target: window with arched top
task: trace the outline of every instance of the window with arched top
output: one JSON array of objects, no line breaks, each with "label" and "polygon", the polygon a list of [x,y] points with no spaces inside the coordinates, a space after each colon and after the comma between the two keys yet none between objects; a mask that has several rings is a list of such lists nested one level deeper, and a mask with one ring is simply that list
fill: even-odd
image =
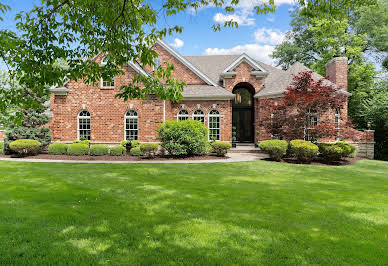
[{"label": "window with arched top", "polygon": [[136,111],[134,110],[130,110],[126,112],[125,117],[125,139],[128,140],[138,140],[138,115]]},{"label": "window with arched top", "polygon": [[[104,88],[114,88],[115,86],[115,82],[114,77],[110,79],[107,79],[101,78],[101,87]],[[101,66],[105,66],[107,63],[109,58],[110,57],[106,56],[101,60]]]},{"label": "window with arched top", "polygon": [[86,110],[82,110],[78,115],[78,139],[83,139],[90,140],[91,136],[91,117],[90,113]]},{"label": "window with arched top", "polygon": [[177,120],[180,121],[188,120],[189,118],[189,114],[187,110],[180,110],[177,116]]},{"label": "window with arched top", "polygon": [[204,124],[205,122],[205,115],[203,111],[201,110],[196,110],[195,112],[194,110],[193,116],[193,120],[198,121],[199,121]]},{"label": "window with arched top", "polygon": [[210,140],[220,140],[221,123],[220,118],[220,114],[218,110],[212,110],[209,112],[208,119],[209,137]]}]

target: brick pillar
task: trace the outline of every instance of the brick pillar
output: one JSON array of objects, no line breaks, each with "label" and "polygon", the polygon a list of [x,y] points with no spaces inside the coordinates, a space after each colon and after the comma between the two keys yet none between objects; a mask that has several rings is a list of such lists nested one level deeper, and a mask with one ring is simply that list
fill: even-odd
[{"label": "brick pillar", "polygon": [[334,83],[340,88],[344,90],[348,90],[348,59],[345,57],[336,57],[326,63],[326,78]]}]

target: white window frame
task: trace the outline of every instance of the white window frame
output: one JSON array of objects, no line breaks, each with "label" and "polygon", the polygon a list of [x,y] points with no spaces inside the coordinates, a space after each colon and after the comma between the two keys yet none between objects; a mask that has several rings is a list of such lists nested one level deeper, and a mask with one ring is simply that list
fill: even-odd
[{"label": "white window frame", "polygon": [[341,116],[341,112],[340,108],[336,108],[335,111],[335,123],[337,132],[336,141],[339,141],[340,139],[340,130]]},{"label": "white window frame", "polygon": [[185,109],[183,109],[179,111],[177,115],[177,121],[182,121],[189,120],[189,112]]},{"label": "white window frame", "polygon": [[[306,120],[307,124],[305,126],[304,135],[304,139],[308,141],[311,141],[311,138],[310,133],[309,133],[312,128],[311,126],[317,126],[319,123],[319,113],[317,112],[313,112],[309,110]],[[312,120],[314,117],[314,122],[312,123],[313,120]]]},{"label": "white window frame", "polygon": [[[125,113],[124,120],[124,134],[125,140],[128,140],[128,136],[129,137],[134,135],[129,134],[129,136],[127,135],[127,131],[133,131],[135,134],[135,138],[131,140],[138,140],[139,138],[139,120],[138,113],[136,110],[130,109]],[[132,129],[128,128],[127,130],[127,121],[132,119],[136,119],[136,129]],[[129,123],[130,126],[130,121],[128,121]]]},{"label": "white window frame", "polygon": [[198,109],[194,111],[192,117],[192,119],[196,121],[200,121],[201,123],[205,124],[205,114],[202,110]]},{"label": "white window frame", "polygon": [[[220,136],[216,139],[214,140],[219,141],[221,140],[221,115],[219,111],[215,109],[213,109],[209,112],[208,117],[208,128],[209,132],[208,137],[209,140],[212,140],[211,135],[211,130],[218,130],[218,136]],[[214,128],[211,128],[210,126],[212,118],[218,118],[218,127]],[[216,114],[212,114],[213,112],[217,112]]]},{"label": "white window frame", "polygon": [[[115,78],[113,77],[112,81],[104,81],[103,77],[102,79],[101,77],[101,88],[114,88],[115,86]],[[101,61],[101,66],[105,66],[107,63],[107,59],[106,61],[107,56],[105,56]],[[109,84],[111,85],[104,85],[104,83]]]},{"label": "white window frame", "polygon": [[[81,136],[80,131],[89,131],[89,141],[91,138],[91,115],[89,111],[85,109],[79,112],[77,116],[77,139],[79,140]],[[80,129],[80,119],[88,119],[89,121],[89,129]],[[86,112],[90,115],[86,116],[81,116],[81,112],[82,114],[84,112]]]}]

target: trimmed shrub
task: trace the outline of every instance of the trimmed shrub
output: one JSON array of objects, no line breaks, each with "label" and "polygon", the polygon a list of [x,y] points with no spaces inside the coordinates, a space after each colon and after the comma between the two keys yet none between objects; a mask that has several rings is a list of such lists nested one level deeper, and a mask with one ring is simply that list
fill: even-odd
[{"label": "trimmed shrub", "polygon": [[154,157],[159,148],[159,144],[155,143],[142,143],[140,146],[140,151],[147,157]]},{"label": "trimmed shrub", "polygon": [[286,155],[288,147],[288,142],[283,140],[267,140],[259,143],[259,148],[265,152],[269,155],[271,159],[278,161],[280,161],[281,158]]},{"label": "trimmed shrub", "polygon": [[343,149],[342,157],[349,157],[353,154],[354,154],[356,150],[356,146],[349,144],[343,141],[340,141],[335,144]]},{"label": "trimmed shrub", "polygon": [[113,156],[124,156],[126,153],[126,148],[120,145],[116,146],[111,147],[110,151],[110,155]]},{"label": "trimmed shrub", "polygon": [[73,140],[72,143],[75,144],[83,144],[89,146],[90,146],[90,141],[88,140]]},{"label": "trimmed shrub", "polygon": [[63,143],[53,143],[49,145],[48,149],[48,153],[54,155],[61,155],[66,154],[68,149],[68,145]]},{"label": "trimmed shrub", "polygon": [[121,142],[121,145],[126,148],[127,152],[129,152],[132,148],[137,147],[139,147],[140,143],[138,140],[125,140]]},{"label": "trimmed shrub", "polygon": [[168,151],[169,154],[175,156],[186,155],[201,155],[206,153],[209,149],[208,141],[207,136],[208,130],[201,122],[193,120],[186,120],[184,121],[167,121],[162,124],[158,127],[158,132],[161,142],[161,146]]},{"label": "trimmed shrub", "polygon": [[290,143],[291,151],[297,159],[298,160],[304,162],[308,162],[312,160],[317,154],[319,149],[318,146],[308,141],[300,140],[292,140]]},{"label": "trimmed shrub", "polygon": [[132,148],[130,151],[130,155],[133,156],[141,156],[142,154],[141,149],[140,151],[140,147],[134,147],[136,148]]},{"label": "trimmed shrub", "polygon": [[4,142],[0,142],[0,154],[4,154]]},{"label": "trimmed shrub", "polygon": [[21,139],[13,141],[9,145],[9,147],[12,151],[17,153],[22,156],[37,154],[40,150],[41,146],[41,143],[38,141],[30,139]]},{"label": "trimmed shrub", "polygon": [[319,144],[319,151],[324,160],[328,162],[334,161],[338,161],[342,158],[343,150],[341,147],[334,144]]},{"label": "trimmed shrub", "polygon": [[87,145],[79,143],[74,143],[68,146],[68,155],[77,156],[83,155],[87,155],[89,152],[89,147]]},{"label": "trimmed shrub", "polygon": [[211,146],[213,150],[217,155],[218,156],[225,156],[226,153],[227,155],[228,150],[232,147],[231,143],[225,142],[216,141],[211,143]]},{"label": "trimmed shrub", "polygon": [[96,144],[98,145],[92,145],[90,148],[90,155],[93,156],[100,156],[107,155],[109,151],[109,147],[106,145],[100,144]]}]

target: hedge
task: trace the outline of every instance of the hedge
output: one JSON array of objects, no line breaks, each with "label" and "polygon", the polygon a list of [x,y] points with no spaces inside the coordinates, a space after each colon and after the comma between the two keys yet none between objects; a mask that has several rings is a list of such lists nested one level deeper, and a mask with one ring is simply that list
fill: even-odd
[{"label": "hedge", "polygon": [[66,154],[68,149],[68,145],[63,143],[53,143],[49,145],[48,149],[48,153],[54,155],[61,155]]},{"label": "hedge", "polygon": [[154,157],[156,154],[158,150],[159,146],[159,144],[155,143],[142,143],[140,146],[140,151],[147,157]]},{"label": "hedge", "polygon": [[308,141],[300,140],[291,140],[290,145],[291,153],[300,161],[304,162],[308,162],[312,160],[317,154],[319,149],[318,146]]},{"label": "hedge", "polygon": [[73,140],[72,143],[75,144],[83,144],[89,146],[90,146],[90,140]]},{"label": "hedge", "polygon": [[211,143],[211,146],[213,150],[217,155],[218,156],[225,156],[226,153],[227,155],[228,150],[232,147],[231,143],[225,142],[216,141]]},{"label": "hedge", "polygon": [[69,144],[68,151],[68,155],[77,156],[83,155],[87,155],[89,152],[89,147],[87,145],[79,143],[75,143],[70,145]]},{"label": "hedge", "polygon": [[269,155],[271,159],[278,161],[280,161],[282,157],[286,155],[288,147],[288,142],[283,140],[267,140],[259,143],[259,148],[265,152]]},{"label": "hedge", "polygon": [[4,154],[4,142],[0,142],[0,154]]},{"label": "hedge", "polygon": [[30,139],[21,139],[13,141],[9,144],[9,148],[13,151],[23,156],[27,155],[31,155],[39,153],[41,147],[41,143],[38,141]]},{"label": "hedge", "polygon": [[124,156],[126,153],[126,148],[120,145],[116,146],[111,147],[110,151],[110,155],[113,156]]},{"label": "hedge", "polygon": [[136,148],[132,148],[130,151],[130,155],[133,156],[141,156],[142,154],[141,149],[140,151],[140,147],[134,147]]},{"label": "hedge", "polygon": [[345,157],[355,157],[356,147],[356,146],[341,141],[334,144],[319,144],[319,152],[325,161],[329,162],[334,161],[338,161]]},{"label": "hedge", "polygon": [[90,148],[90,155],[93,156],[100,156],[107,155],[109,151],[109,147],[106,145],[100,144],[96,144],[98,145],[92,145]]}]

